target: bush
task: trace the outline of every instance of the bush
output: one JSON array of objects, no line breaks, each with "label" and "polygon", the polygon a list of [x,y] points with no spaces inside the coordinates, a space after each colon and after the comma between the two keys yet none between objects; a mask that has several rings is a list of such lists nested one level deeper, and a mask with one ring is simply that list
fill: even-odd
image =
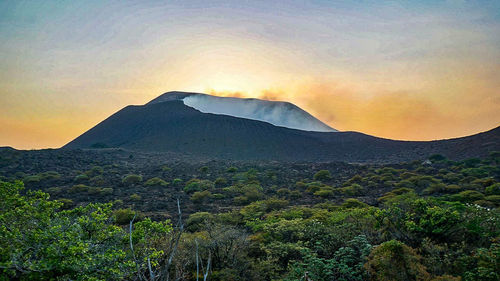
[{"label": "bush", "polygon": [[290,198],[294,199],[298,199],[302,197],[302,193],[300,191],[294,190],[296,191],[291,191],[289,197],[290,195]]},{"label": "bush", "polygon": [[392,241],[385,242],[374,248],[369,255],[365,267],[371,277],[371,280],[390,280],[397,281],[420,280],[428,280],[430,277],[424,266],[420,262],[420,258],[412,248],[396,240],[390,240]]},{"label": "bush", "polygon": [[205,201],[206,199],[211,197],[211,192],[207,190],[203,191],[194,192],[193,195],[189,198],[195,203],[201,203]]},{"label": "bush", "polygon": [[211,198],[216,199],[224,199],[226,196],[224,194],[216,193],[217,194],[212,194]]},{"label": "bush", "polygon": [[487,208],[491,208],[492,209],[496,207],[496,204],[493,202],[485,200],[476,200],[478,201],[474,201],[473,204],[479,205],[479,206]]},{"label": "bush", "polygon": [[57,200],[58,202],[62,203],[61,209],[65,210],[73,208],[75,205],[72,199],[62,198]]},{"label": "bush", "polygon": [[496,205],[500,205],[500,195],[490,195],[485,197],[485,200],[495,203]]},{"label": "bush", "polygon": [[89,187],[88,190],[88,194],[92,195],[99,194],[101,193],[102,189],[99,187]]},{"label": "bush", "polygon": [[75,175],[74,181],[77,182],[82,182],[87,181],[89,180],[89,176],[85,174],[80,174],[76,176]]},{"label": "bush", "polygon": [[106,183],[104,177],[101,175],[97,175],[99,176],[96,176],[90,179],[90,183],[93,185],[101,185],[101,186],[105,184]]},{"label": "bush", "polygon": [[187,194],[192,193],[197,191],[210,190],[214,188],[214,184],[209,180],[204,180],[194,179],[190,179],[186,184],[184,188],[184,192],[189,193]]},{"label": "bush", "polygon": [[215,180],[214,184],[216,185],[214,186],[221,187],[227,184],[227,182],[228,182],[226,178],[222,177],[219,177]]},{"label": "bush", "polygon": [[226,170],[226,172],[231,173],[235,173],[239,170],[235,167],[234,166],[230,167]]},{"label": "bush", "polygon": [[113,190],[114,192],[113,188],[102,188],[101,193],[101,195],[109,195],[113,194]]},{"label": "bush", "polygon": [[423,190],[423,193],[426,194],[430,194],[441,193],[445,191],[446,191],[447,186],[445,184],[441,183],[434,183],[430,185],[430,186]]},{"label": "bush", "polygon": [[233,198],[233,203],[236,205],[244,205],[248,203],[249,203],[249,199],[245,196],[238,196]]},{"label": "bush", "polygon": [[277,190],[277,194],[282,197],[286,197],[290,194],[290,190],[286,188],[281,188]]},{"label": "bush", "polygon": [[320,182],[318,181],[314,181],[316,182],[313,182],[306,184],[306,192],[315,194],[314,193],[322,189],[331,189],[331,187]]},{"label": "bush", "polygon": [[62,188],[60,187],[50,187],[52,188],[48,188],[47,191],[50,195],[56,195],[61,193],[62,192]]},{"label": "bush", "polygon": [[365,203],[353,198],[347,198],[349,199],[344,199],[346,200],[342,203],[342,207],[347,208],[364,208],[369,206]]},{"label": "bush", "polygon": [[327,181],[331,179],[332,177],[329,171],[327,170],[321,170],[314,174],[313,179],[316,181]]},{"label": "bush", "polygon": [[93,166],[90,170],[85,173],[90,176],[94,176],[101,175],[104,171],[104,169],[100,166]]},{"label": "bush", "polygon": [[453,197],[450,197],[454,200],[464,202],[471,202],[484,199],[484,195],[480,192],[473,190],[467,190],[451,196]]},{"label": "bush", "polygon": [[458,185],[453,184],[451,185],[447,185],[445,188],[445,192],[451,193],[455,193],[461,191],[462,189],[463,188]]},{"label": "bush", "polygon": [[137,221],[141,220],[138,218],[139,215],[140,214],[135,211],[132,210],[128,208],[126,209],[120,209],[113,212],[114,217],[115,219],[115,223],[119,225],[124,225],[129,224],[136,214],[137,213],[136,219]]},{"label": "bush", "polygon": [[186,222],[188,232],[189,231],[194,232],[203,230],[204,226],[210,221],[214,219],[214,215],[207,212],[198,212],[190,215]]},{"label": "bush", "polygon": [[82,184],[77,184],[79,185],[74,185],[67,191],[70,193],[76,193],[87,192],[89,190],[89,186]]},{"label": "bush", "polygon": [[29,184],[35,184],[39,182],[40,182],[41,178],[39,175],[29,175],[31,176],[26,176],[23,180],[24,183],[28,185]]},{"label": "bush", "polygon": [[126,185],[132,185],[137,184],[141,182],[142,182],[142,176],[134,174],[131,174],[126,176],[122,179],[122,183],[124,183]]},{"label": "bush", "polygon": [[496,183],[491,185],[487,187],[486,186],[485,193],[488,195],[500,195],[500,183]]},{"label": "bush", "polygon": [[145,184],[147,186],[160,186],[164,187],[168,185],[168,183],[162,179],[157,177],[155,177],[146,181]]},{"label": "bush", "polygon": [[139,201],[141,200],[141,196],[137,194],[133,194],[129,196],[129,199],[132,201]]},{"label": "bush", "polygon": [[319,196],[325,198],[333,197],[334,193],[333,188],[327,189],[329,188],[323,188],[319,190],[315,192],[314,191],[314,195]]},{"label": "bush", "polygon": [[360,195],[363,193],[364,189],[361,185],[357,184],[353,184],[347,187],[341,188],[341,192],[347,195],[352,196]]}]

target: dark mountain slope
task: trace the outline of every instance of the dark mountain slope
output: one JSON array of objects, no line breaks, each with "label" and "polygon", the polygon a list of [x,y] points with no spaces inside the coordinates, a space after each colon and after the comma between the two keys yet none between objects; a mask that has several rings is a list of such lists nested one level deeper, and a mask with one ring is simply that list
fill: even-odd
[{"label": "dark mountain slope", "polygon": [[133,150],[157,152],[176,152],[194,156],[244,160],[322,161],[377,162],[397,162],[424,158],[434,153],[440,153],[452,159],[459,159],[486,155],[489,151],[500,150],[500,128],[469,137],[447,140],[427,142],[413,142],[388,140],[354,132],[338,132],[332,133],[310,132],[279,127],[264,122],[222,115],[203,113],[185,105],[179,100],[172,100],[138,106],[127,106],[66,145],[64,149],[91,148],[96,144]]}]

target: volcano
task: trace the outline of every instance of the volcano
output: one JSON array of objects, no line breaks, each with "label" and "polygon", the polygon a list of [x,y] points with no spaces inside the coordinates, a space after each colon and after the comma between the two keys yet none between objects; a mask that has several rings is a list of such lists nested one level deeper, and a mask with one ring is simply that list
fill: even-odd
[{"label": "volcano", "polygon": [[489,152],[500,150],[500,128],[468,137],[435,141],[401,141],[379,138],[356,132],[340,132],[330,127],[298,107],[290,103],[274,101],[220,97],[197,93],[175,92],[168,92],[143,105],[130,105],[117,112],[63,147],[65,149],[119,148],[131,150],[151,152],[174,152],[202,158],[212,158],[242,160],[313,161],[382,162],[396,162],[423,159],[432,154],[440,153],[451,159],[486,156]]}]

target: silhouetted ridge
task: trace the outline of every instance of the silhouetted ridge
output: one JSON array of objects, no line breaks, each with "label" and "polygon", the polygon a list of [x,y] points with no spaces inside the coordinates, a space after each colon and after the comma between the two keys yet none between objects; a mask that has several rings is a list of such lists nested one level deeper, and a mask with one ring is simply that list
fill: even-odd
[{"label": "silhouetted ridge", "polygon": [[138,106],[127,106],[64,146],[65,149],[88,148],[121,148],[140,151],[163,152],[175,152],[193,156],[244,160],[259,159],[294,161],[390,161],[394,162],[424,158],[435,153],[440,153],[452,159],[459,159],[469,157],[483,156],[494,150],[500,150],[500,128],[468,137],[446,140],[426,142],[397,141],[379,138],[355,132],[312,132],[279,127],[265,122],[217,114],[203,113],[184,104],[182,98],[193,94],[177,92],[179,93],[163,95],[147,104]]}]

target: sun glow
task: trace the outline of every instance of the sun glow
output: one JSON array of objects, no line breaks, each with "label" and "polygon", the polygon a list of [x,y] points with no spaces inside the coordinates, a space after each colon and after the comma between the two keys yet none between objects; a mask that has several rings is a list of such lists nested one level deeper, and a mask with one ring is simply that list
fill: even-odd
[{"label": "sun glow", "polygon": [[[0,35],[0,105],[0,144],[24,148],[59,147],[125,106],[143,104],[167,91],[201,92],[222,96],[250,97],[292,102],[332,127],[342,130],[353,130],[393,139],[428,140],[462,136],[490,129],[500,124],[499,40],[500,21],[493,12],[498,10],[498,0],[489,7],[470,1],[437,1],[442,4],[394,5],[385,3],[337,5],[331,2],[287,6],[280,2],[247,2],[247,6],[199,4],[191,6],[183,2],[161,3],[152,8],[148,4],[126,5],[123,1],[77,3],[0,1]],[[54,126],[52,120],[61,120]],[[30,125],[18,126],[25,121]]]}]

